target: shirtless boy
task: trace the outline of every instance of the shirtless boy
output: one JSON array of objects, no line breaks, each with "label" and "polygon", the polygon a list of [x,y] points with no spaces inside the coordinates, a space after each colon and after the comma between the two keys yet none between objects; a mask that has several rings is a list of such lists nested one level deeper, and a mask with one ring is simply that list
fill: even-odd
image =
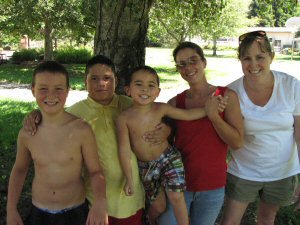
[{"label": "shirtless boy", "polygon": [[[108,219],[106,211],[105,180],[101,169],[99,163],[95,138],[92,130],[88,124],[82,120],[64,111],[64,106],[69,90],[69,82],[68,73],[64,67],[58,63],[53,61],[47,61],[38,65],[34,71],[32,83],[32,92],[41,111],[43,119],[39,126],[39,132],[32,136],[27,133],[23,128],[19,131],[16,160],[10,176],[8,193],[7,214],[7,225],[24,225],[17,209],[17,205],[27,173],[31,161],[33,161],[35,173],[32,185],[32,209],[25,224],[33,225],[61,225],[108,224]],[[95,200],[90,210],[86,201],[83,181],[81,175],[84,165],[90,175],[92,188],[95,196]]]},{"label": "shirtless boy", "polygon": [[[163,141],[160,145],[152,145],[148,143],[143,139],[143,135],[146,131],[150,130],[166,116],[176,119],[185,120],[194,120],[206,116],[206,111],[202,108],[197,108],[186,110],[175,108],[167,104],[154,102],[160,91],[159,86],[159,78],[155,70],[147,66],[143,66],[135,69],[129,76],[126,86],[126,93],[133,98],[133,105],[119,115],[117,122],[120,161],[126,178],[126,182],[124,188],[125,194],[130,195],[134,194],[130,156],[132,150],[138,159],[139,168],[141,177],[146,193],[147,199],[150,203],[150,207],[148,212],[149,218],[151,224],[156,224],[156,220],[160,213],[158,208],[164,208],[158,205],[164,197],[164,193],[159,190],[160,186],[164,186],[168,198],[173,207],[175,215],[178,225],[188,225],[188,215],[183,193],[185,189],[184,169],[179,152],[170,145],[167,140]],[[219,97],[212,97],[213,104],[216,110],[223,111],[226,105],[226,101],[224,101]]]}]

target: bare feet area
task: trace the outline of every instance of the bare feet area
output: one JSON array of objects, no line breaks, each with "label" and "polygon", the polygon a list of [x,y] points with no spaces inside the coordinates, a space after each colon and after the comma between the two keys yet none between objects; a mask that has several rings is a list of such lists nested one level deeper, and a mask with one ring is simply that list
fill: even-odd
[{"label": "bare feet area", "polygon": [[[214,85],[225,86],[238,78],[242,76],[242,72],[240,63],[237,59],[229,58],[207,58],[207,69],[209,70],[225,72],[225,76],[219,76],[213,77],[212,75],[209,79],[209,82]],[[35,100],[31,92],[29,84],[19,84],[4,82],[0,82],[0,100],[7,98],[13,99],[21,101],[33,101]],[[300,66],[300,61],[278,60],[274,60],[271,65],[271,69],[285,72],[300,79],[300,74],[299,70]],[[167,89],[162,89],[159,96],[156,101],[162,102],[166,102],[172,97],[181,92],[187,88],[187,84],[183,81],[181,86],[179,87]],[[69,106],[87,97],[87,92],[83,91],[71,90],[67,99],[66,106]],[[158,59],[156,54],[156,58],[161,66],[164,60],[166,64],[170,64],[171,56]]]}]

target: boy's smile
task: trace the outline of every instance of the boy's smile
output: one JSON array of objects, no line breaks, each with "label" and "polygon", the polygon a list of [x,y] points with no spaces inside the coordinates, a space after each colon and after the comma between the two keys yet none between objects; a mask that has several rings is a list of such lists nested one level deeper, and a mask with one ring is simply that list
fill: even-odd
[{"label": "boy's smile", "polygon": [[139,70],[132,75],[132,79],[130,83],[129,87],[127,91],[127,94],[131,96],[135,102],[144,105],[148,104],[154,101],[158,96],[160,92],[160,88],[158,86],[157,80],[156,76],[147,71],[143,70]]},{"label": "boy's smile", "polygon": [[36,75],[35,80],[35,84],[32,88],[32,92],[36,99],[37,103],[42,111],[54,113],[64,110],[64,107],[68,93],[69,89],[67,88],[66,79],[65,75],[58,73],[47,72],[43,72]]}]

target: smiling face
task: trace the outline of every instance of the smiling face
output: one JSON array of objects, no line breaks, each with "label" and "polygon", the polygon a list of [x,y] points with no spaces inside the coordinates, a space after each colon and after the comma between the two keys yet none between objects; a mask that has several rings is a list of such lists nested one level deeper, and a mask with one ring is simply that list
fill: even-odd
[{"label": "smiling face", "polygon": [[206,61],[205,59],[202,59],[195,49],[189,48],[184,48],[180,50],[176,54],[175,58],[177,70],[178,70],[184,80],[185,80],[190,84],[197,82],[203,79],[205,75]]},{"label": "smiling face", "polygon": [[254,41],[247,49],[243,55],[240,58],[244,75],[252,79],[258,79],[261,77],[265,75],[269,75],[270,73],[270,66],[272,62],[274,55],[273,53],[269,52],[263,51],[260,44],[256,41]]},{"label": "smiling face", "polygon": [[36,73],[34,80],[34,85],[32,88],[32,92],[36,99],[36,101],[41,110],[46,113],[51,114],[60,113],[58,112],[64,111],[64,107],[68,93],[69,89],[67,86],[67,82],[66,75],[62,73],[58,72],[53,72],[45,71]]},{"label": "smiling face", "polygon": [[86,77],[86,85],[89,97],[90,97],[95,101],[103,105],[108,105],[112,100],[115,92],[116,82],[115,74],[109,66],[102,64],[96,64],[90,68]]},{"label": "smiling face", "polygon": [[157,75],[143,69],[137,71],[132,74],[131,79],[129,86],[125,89],[127,95],[132,97],[135,103],[137,103],[141,105],[146,105],[153,102],[158,96],[160,92],[160,89],[158,85],[157,79],[158,79]]}]

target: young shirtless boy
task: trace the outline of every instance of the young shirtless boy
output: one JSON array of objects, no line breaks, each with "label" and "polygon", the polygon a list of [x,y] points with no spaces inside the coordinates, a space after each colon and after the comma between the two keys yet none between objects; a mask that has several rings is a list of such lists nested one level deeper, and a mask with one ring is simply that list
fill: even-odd
[{"label": "young shirtless boy", "polygon": [[[206,116],[206,111],[202,108],[197,108],[186,110],[175,108],[167,104],[154,102],[160,91],[159,86],[159,78],[155,70],[147,66],[143,66],[135,69],[129,76],[126,86],[126,93],[133,98],[133,105],[119,115],[117,122],[120,161],[126,178],[124,189],[126,195],[133,195],[134,193],[130,158],[131,150],[135,153],[139,161],[138,163],[141,177],[150,206],[148,213],[150,224],[156,224],[156,220],[159,215],[159,205],[164,197],[164,193],[159,190],[160,186],[164,186],[168,198],[173,207],[175,215],[178,225],[188,225],[188,215],[183,193],[185,189],[184,169],[179,152],[170,145],[167,140],[163,141],[160,145],[152,145],[148,143],[143,139],[143,135],[146,131],[150,130],[166,116],[176,119],[185,120],[194,120]],[[214,97],[214,105],[216,110],[223,111],[226,105],[226,101],[221,99],[221,97]]]},{"label": "young shirtless boy", "polygon": [[[17,205],[31,160],[33,161],[35,173],[32,185],[32,208],[26,224],[33,225],[63,225],[108,224],[108,219],[106,211],[105,182],[99,163],[95,138],[92,130],[88,124],[82,120],[66,112],[64,108],[69,89],[69,82],[68,73],[62,65],[53,61],[47,61],[38,65],[34,71],[32,83],[32,92],[41,111],[43,119],[39,126],[39,132],[32,136],[30,135],[22,128],[19,133],[16,160],[10,176],[8,193],[7,214],[7,225],[22,225],[23,223],[17,209]],[[85,166],[91,178],[91,185],[95,196],[95,200],[90,210],[86,201],[83,181],[81,175],[83,167]]]}]

